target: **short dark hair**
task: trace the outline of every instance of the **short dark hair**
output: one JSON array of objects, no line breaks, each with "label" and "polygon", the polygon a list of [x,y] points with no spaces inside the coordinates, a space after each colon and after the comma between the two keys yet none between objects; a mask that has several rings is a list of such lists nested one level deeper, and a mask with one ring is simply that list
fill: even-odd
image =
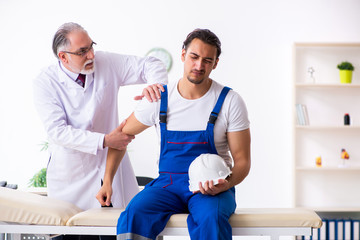
[{"label": "short dark hair", "polygon": [[54,54],[58,59],[58,54],[59,50],[64,50],[70,43],[70,41],[68,39],[68,35],[70,32],[77,31],[82,31],[86,32],[82,26],[76,23],[70,22],[69,23],[65,23],[59,27],[53,38],[52,49]]},{"label": "short dark hair", "polygon": [[221,52],[221,43],[219,39],[214,33],[207,29],[203,29],[197,28],[199,29],[196,29],[190,33],[188,35],[186,39],[183,43],[183,49],[187,50],[188,46],[189,46],[193,39],[197,38],[206,43],[216,47],[217,51],[217,58],[220,56]]}]

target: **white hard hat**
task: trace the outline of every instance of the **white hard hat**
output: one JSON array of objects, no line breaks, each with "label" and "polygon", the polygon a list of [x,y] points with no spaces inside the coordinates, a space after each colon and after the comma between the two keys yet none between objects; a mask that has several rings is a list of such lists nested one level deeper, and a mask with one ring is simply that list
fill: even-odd
[{"label": "white hard hat", "polygon": [[230,169],[225,162],[223,158],[222,158],[216,154],[202,154],[196,158],[190,165],[188,173],[189,175],[189,183],[190,183],[189,187],[190,191],[199,191],[199,181],[203,184],[207,181],[213,180],[215,186],[217,184],[219,179],[224,179],[232,173]]}]

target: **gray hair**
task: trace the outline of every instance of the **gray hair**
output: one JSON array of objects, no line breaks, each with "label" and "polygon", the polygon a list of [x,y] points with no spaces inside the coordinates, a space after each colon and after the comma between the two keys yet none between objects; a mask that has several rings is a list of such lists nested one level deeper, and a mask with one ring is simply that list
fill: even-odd
[{"label": "gray hair", "polygon": [[84,28],[80,25],[76,23],[70,22],[69,23],[65,23],[59,27],[59,28],[55,34],[53,40],[52,46],[53,52],[58,59],[58,54],[60,51],[65,49],[70,43],[68,37],[67,39],[68,34],[74,31],[82,31],[86,32]]}]

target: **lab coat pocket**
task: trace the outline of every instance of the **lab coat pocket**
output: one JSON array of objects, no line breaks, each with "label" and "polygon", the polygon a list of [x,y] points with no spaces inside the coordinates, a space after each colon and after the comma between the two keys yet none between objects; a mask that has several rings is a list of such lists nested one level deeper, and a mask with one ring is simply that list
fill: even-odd
[{"label": "lab coat pocket", "polygon": [[58,179],[67,182],[71,182],[83,178],[85,174],[84,173],[83,158],[86,158],[85,154],[79,151],[71,149],[59,148],[52,152],[52,156],[51,160],[50,165],[52,165],[50,173],[54,175]]},{"label": "lab coat pocket", "polygon": [[92,116],[92,120],[93,122],[102,121],[100,120],[104,118],[104,116],[109,116],[109,112],[115,111],[116,107],[116,99],[117,93],[112,92],[112,90],[110,84],[109,84],[96,91],[95,97],[94,99],[94,103],[90,105],[90,109],[89,112],[94,112],[90,115]]},{"label": "lab coat pocket", "polygon": [[109,83],[108,83],[104,85],[100,87],[102,88],[97,89],[95,94],[97,103],[99,104],[103,104],[108,103],[113,100],[114,100],[114,96],[117,96],[117,92],[116,92],[114,87],[113,84]]},{"label": "lab coat pocket", "polygon": [[97,90],[96,93],[96,99],[97,103],[102,103],[106,98],[105,94],[106,96],[105,92],[106,94],[106,87],[104,87],[102,88]]}]

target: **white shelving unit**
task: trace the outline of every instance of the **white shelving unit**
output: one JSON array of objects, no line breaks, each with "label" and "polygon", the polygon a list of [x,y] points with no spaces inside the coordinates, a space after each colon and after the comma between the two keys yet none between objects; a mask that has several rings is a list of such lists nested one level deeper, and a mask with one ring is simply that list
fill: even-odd
[{"label": "white shelving unit", "polygon": [[[359,189],[360,183],[360,43],[294,43],[294,50],[294,125],[294,195],[294,207],[304,207],[329,211],[338,211],[338,209],[360,209],[360,193]],[[341,61],[350,61],[355,67],[351,84],[340,84],[338,65]],[[309,120],[309,125],[297,125],[295,104],[302,104],[306,106]],[[342,148],[346,149],[351,158],[345,161],[348,167],[342,168],[338,166],[343,162],[340,157]],[[349,113],[351,118],[351,126],[344,126],[344,113]],[[322,167],[316,167],[315,160],[320,155],[322,159]],[[308,71],[310,67],[314,70],[312,79]]]}]

